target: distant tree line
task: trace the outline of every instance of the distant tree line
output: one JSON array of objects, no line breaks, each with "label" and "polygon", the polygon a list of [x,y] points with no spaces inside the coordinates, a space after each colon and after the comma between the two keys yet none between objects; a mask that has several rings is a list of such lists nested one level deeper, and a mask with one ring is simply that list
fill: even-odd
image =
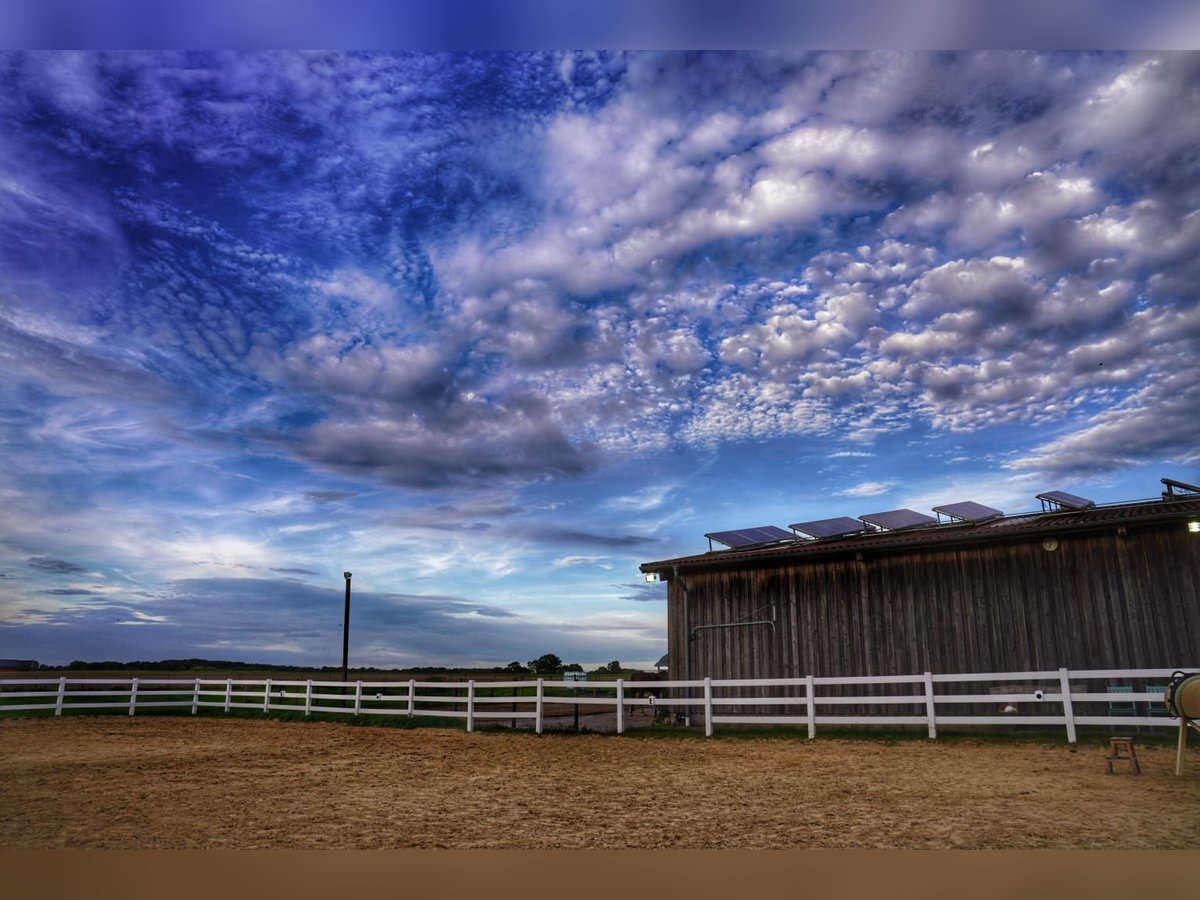
[{"label": "distant tree line", "polygon": [[[64,667],[43,666],[40,668],[64,668],[68,670],[118,671],[125,670],[170,671],[213,669],[225,671],[254,670],[268,669],[286,671],[313,671],[314,667],[275,664],[251,663],[236,661],[191,658],[187,659],[171,659],[155,661],[131,661],[127,662],[107,661],[88,661],[76,660]],[[333,671],[335,667],[326,666],[320,669]]]},{"label": "distant tree line", "polygon": [[[40,665],[34,660],[10,661],[14,663],[21,662],[21,669],[115,671],[137,670],[146,671],[254,671],[327,672],[340,674],[340,666],[324,666],[320,667],[192,658],[151,661],[140,660],[124,662],[76,660],[65,666]],[[579,663],[565,663],[557,654],[547,653],[523,665],[518,661],[496,667],[465,667],[419,666],[400,668],[352,667],[349,671],[356,673],[412,673],[463,674],[473,673],[488,674],[530,674],[542,676],[585,671]],[[623,670],[619,661],[615,660],[592,671],[598,674],[620,674]]]}]

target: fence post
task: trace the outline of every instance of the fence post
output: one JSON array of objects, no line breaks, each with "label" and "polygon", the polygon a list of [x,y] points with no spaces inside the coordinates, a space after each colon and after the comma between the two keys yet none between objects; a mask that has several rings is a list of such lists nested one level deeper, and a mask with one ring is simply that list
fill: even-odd
[{"label": "fence post", "polygon": [[713,714],[711,677],[707,675],[704,679],[704,701],[705,723],[705,737],[711,737],[713,733],[712,712]]},{"label": "fence post", "polygon": [[306,683],[305,706],[304,713],[307,717],[311,713],[312,699],[312,690],[313,684],[312,679],[307,679]]},{"label": "fence post", "polygon": [[616,684],[616,732],[621,735],[624,731],[624,682],[623,678],[618,678]]},{"label": "fence post", "polygon": [[224,712],[228,713],[231,709],[232,691],[232,678],[228,678],[227,680],[225,697]]},{"label": "fence post", "polygon": [[474,722],[475,680],[471,679],[468,682],[467,705],[467,732],[473,732]]},{"label": "fence post", "polygon": [[1076,734],[1070,685],[1067,668],[1059,668],[1060,685],[1068,742],[1072,744],[1076,743]]},{"label": "fence post", "polygon": [[266,679],[264,690],[264,699],[263,714],[269,714],[270,710],[271,686],[271,677]]},{"label": "fence post", "polygon": [[535,706],[535,730],[538,735],[543,734],[543,717],[544,695],[544,681],[541,677],[537,679]]},{"label": "fence post", "polygon": [[414,716],[415,710],[415,680],[410,679],[408,686],[407,709],[407,715],[410,719]]},{"label": "fence post", "polygon": [[362,681],[358,680],[356,683],[355,704],[354,709],[354,715],[358,716],[361,710],[362,696]]},{"label": "fence post", "polygon": [[808,722],[808,737],[810,740],[815,739],[816,734],[815,693],[815,687],[814,676],[810,674],[805,677],[806,698]]},{"label": "fence post", "polygon": [[193,715],[197,714],[199,702],[200,686],[201,681],[199,677],[196,677],[194,684],[193,700],[191,714]]},{"label": "fence post", "polygon": [[138,687],[138,677],[131,678],[131,684],[130,701],[128,713],[129,717],[135,715],[136,702]]},{"label": "fence post", "polygon": [[61,716],[65,697],[66,677],[64,676],[59,678],[59,685],[55,707],[55,716]]},{"label": "fence post", "polygon": [[926,709],[928,722],[928,735],[929,739],[936,739],[937,735],[936,722],[934,692],[934,686],[932,673],[925,671],[924,676]]}]

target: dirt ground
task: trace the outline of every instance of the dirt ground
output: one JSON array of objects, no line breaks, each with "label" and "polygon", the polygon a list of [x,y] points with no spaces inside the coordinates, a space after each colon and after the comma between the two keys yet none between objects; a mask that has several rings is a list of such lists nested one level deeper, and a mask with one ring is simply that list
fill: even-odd
[{"label": "dirt ground", "polygon": [[102,716],[0,720],[0,849],[24,848],[455,848],[459,849],[686,848],[1063,848],[1175,849],[1200,847],[1200,753],[1190,749],[1183,778],[1174,776],[1174,748],[1138,746],[1143,775],[1105,774],[1105,746],[1003,744],[955,739],[934,742],[825,739],[646,737],[356,727],[337,723],[213,718]]}]

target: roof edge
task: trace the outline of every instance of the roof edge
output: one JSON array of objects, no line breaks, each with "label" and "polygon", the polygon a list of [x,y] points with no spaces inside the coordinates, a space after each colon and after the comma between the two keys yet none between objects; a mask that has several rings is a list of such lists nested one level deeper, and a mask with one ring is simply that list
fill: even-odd
[{"label": "roof edge", "polygon": [[[1094,507],[1086,510],[1017,513],[983,523],[955,523],[926,528],[857,535],[835,540],[799,540],[789,545],[743,550],[715,551],[640,564],[639,571],[647,574],[669,572],[674,569],[693,570],[732,564],[752,564],[758,562],[783,562],[802,557],[820,558],[851,552],[892,553],[957,541],[966,544],[1001,541],[1052,530],[1057,533],[1121,528],[1127,525],[1155,524],[1200,515],[1200,497],[1180,496],[1173,500],[1145,500]],[[1124,520],[1103,514],[1124,509],[1134,511],[1140,508],[1147,512]],[[1032,519],[1028,524],[1002,528],[1004,520]]]}]

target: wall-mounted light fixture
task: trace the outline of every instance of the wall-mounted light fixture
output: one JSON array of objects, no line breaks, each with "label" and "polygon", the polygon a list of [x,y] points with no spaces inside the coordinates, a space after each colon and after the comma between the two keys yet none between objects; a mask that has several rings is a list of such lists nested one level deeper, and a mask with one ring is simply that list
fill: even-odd
[{"label": "wall-mounted light fixture", "polygon": [[661,581],[660,576],[658,572],[648,572],[644,574],[644,579],[646,583],[655,583]]},{"label": "wall-mounted light fixture", "polygon": [[1057,549],[1059,545],[1058,539],[1050,537],[1043,539],[1042,544],[1044,550],[1049,551],[1053,551]]},{"label": "wall-mounted light fixture", "polygon": [[1188,521],[1188,531],[1191,533],[1200,533],[1200,521]]}]

